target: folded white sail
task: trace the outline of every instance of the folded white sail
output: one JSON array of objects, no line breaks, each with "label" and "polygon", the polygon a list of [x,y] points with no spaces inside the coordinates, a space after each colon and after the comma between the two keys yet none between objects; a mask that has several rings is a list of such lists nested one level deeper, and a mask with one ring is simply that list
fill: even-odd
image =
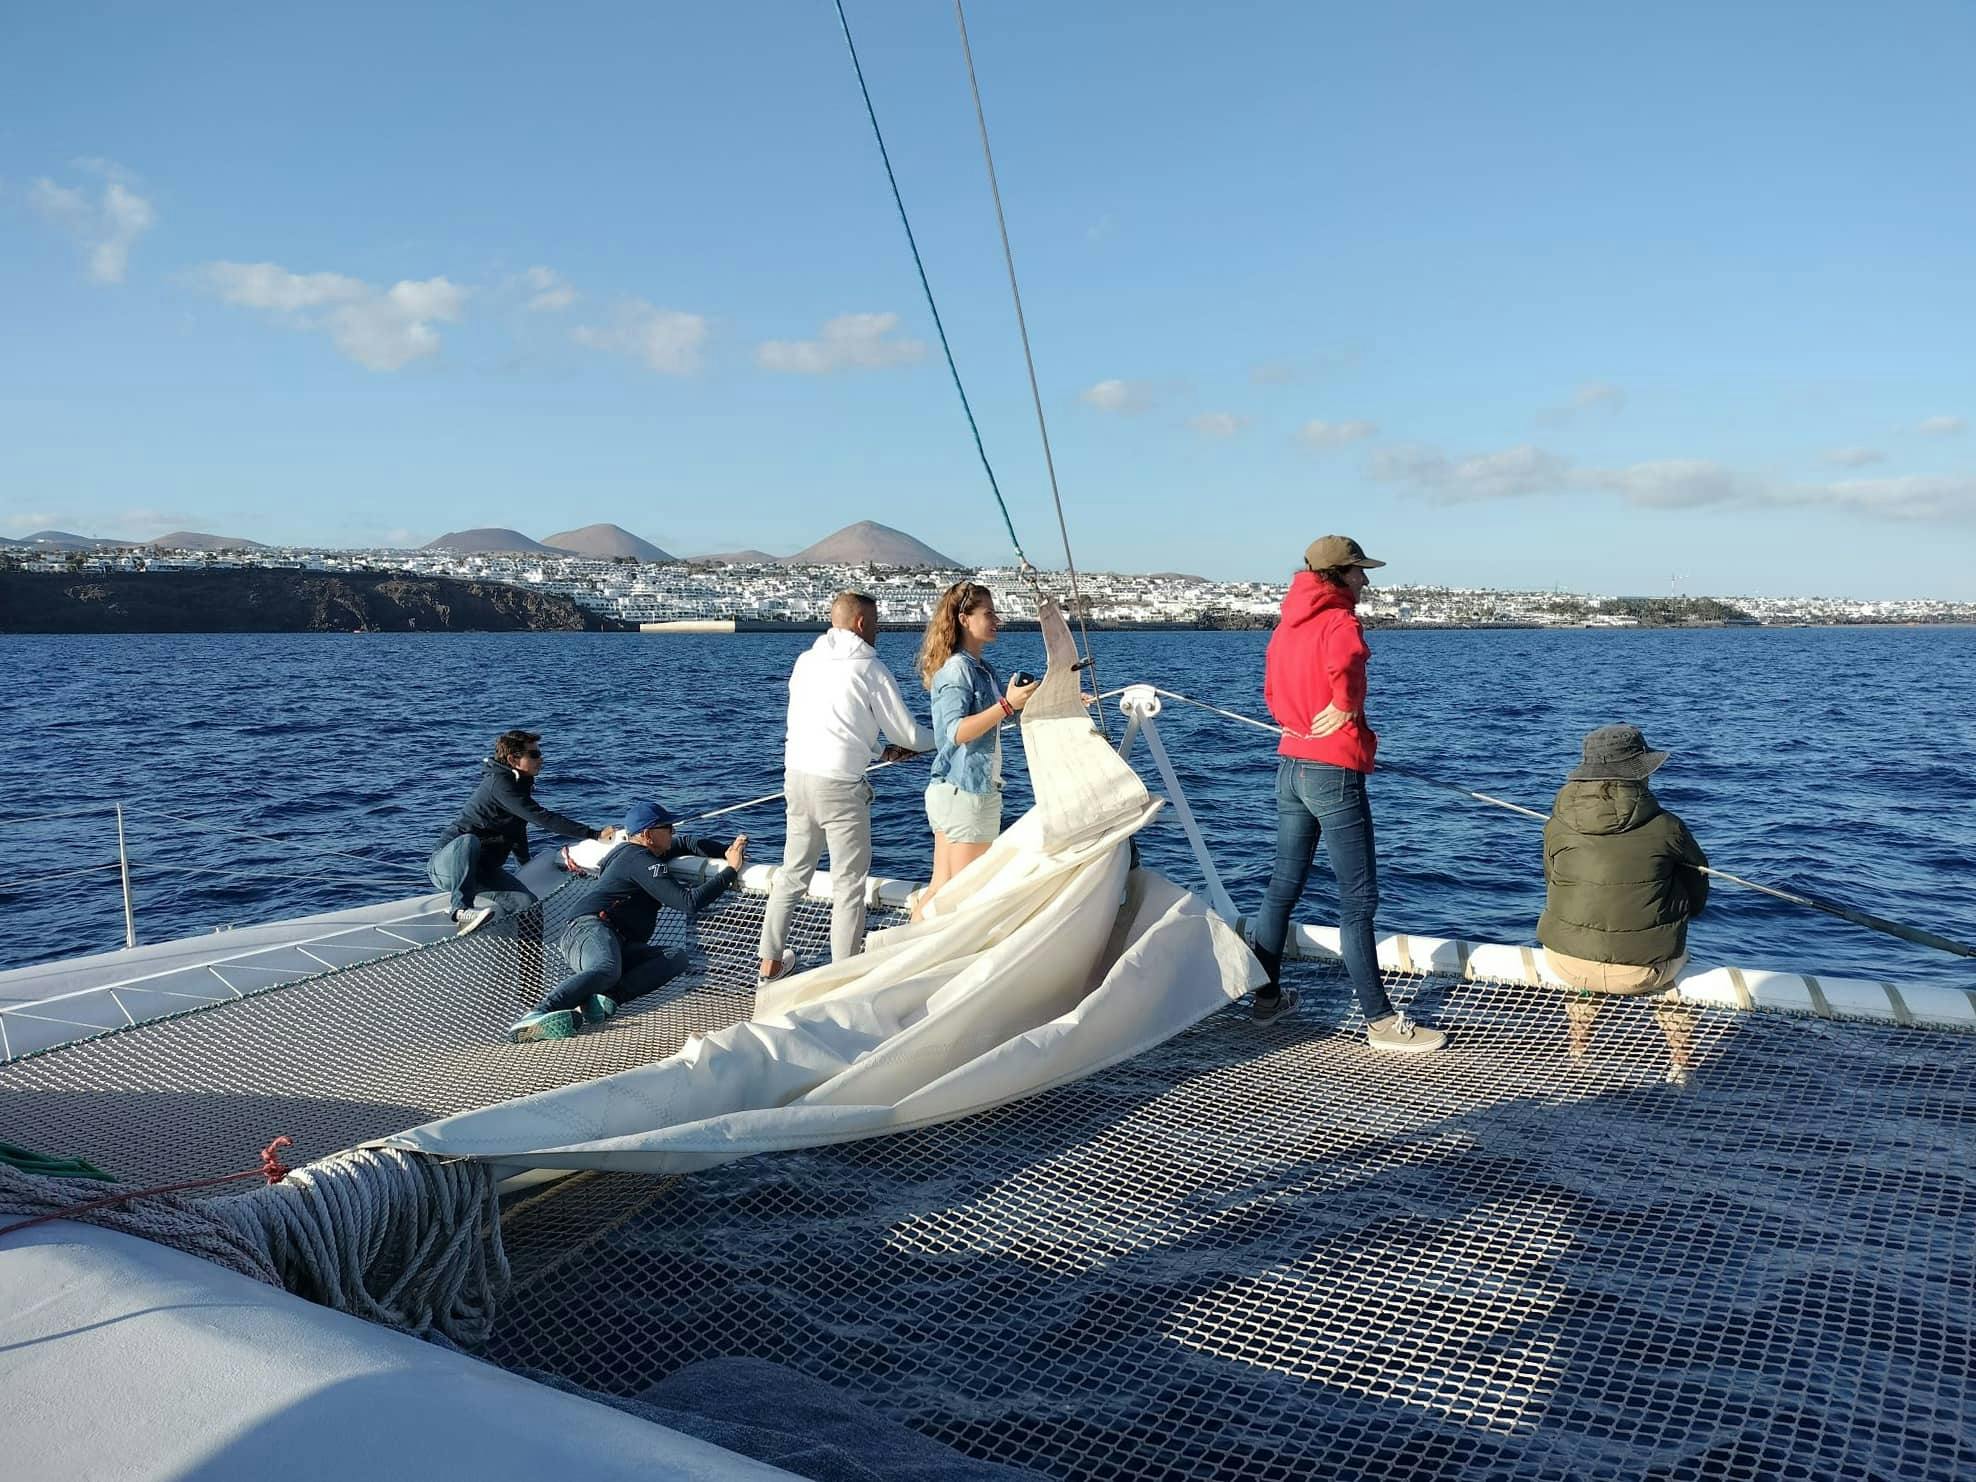
[{"label": "folded white sail", "polygon": [[760,992],[753,1019],[691,1041],[677,1054],[647,1067],[436,1121],[388,1140],[397,1147],[519,1166],[670,1173],[704,1167],[757,1152],[857,1139],[967,1115],[1081,1077],[1160,1042],[1258,984],[1262,971],[1237,935],[1194,896],[1150,871],[1130,869],[1130,837],[1159,810],[1136,775],[1093,726],[1078,694],[1073,647],[1060,616],[1046,604],[1044,625],[1050,668],[1024,713],[1022,736],[1038,801],[983,857],[944,888],[921,923],[874,933],[861,956],[779,981]]}]

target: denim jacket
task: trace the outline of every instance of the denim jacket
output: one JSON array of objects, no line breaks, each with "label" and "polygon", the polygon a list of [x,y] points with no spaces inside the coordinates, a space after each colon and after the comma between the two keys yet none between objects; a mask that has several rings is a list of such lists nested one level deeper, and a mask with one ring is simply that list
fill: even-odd
[{"label": "denim jacket", "polygon": [[1001,697],[1000,685],[988,663],[963,651],[955,652],[935,675],[930,701],[937,748],[931,770],[931,780],[948,782],[962,792],[980,795],[1000,788],[1000,724],[968,744],[957,743],[953,736],[960,721],[993,706]]}]

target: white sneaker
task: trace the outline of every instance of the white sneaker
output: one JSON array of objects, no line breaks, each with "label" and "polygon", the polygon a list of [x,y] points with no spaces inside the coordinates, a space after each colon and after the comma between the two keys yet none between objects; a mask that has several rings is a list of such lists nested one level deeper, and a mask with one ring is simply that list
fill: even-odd
[{"label": "white sneaker", "polygon": [[1415,1024],[1403,1013],[1396,1013],[1367,1024],[1367,1044],[1371,1048],[1392,1053],[1427,1053],[1441,1050],[1448,1040],[1445,1032]]},{"label": "white sneaker", "polygon": [[492,919],[496,913],[492,908],[471,908],[463,912],[456,913],[453,919],[457,922],[456,936],[465,936],[479,929]]},{"label": "white sneaker", "polygon": [[784,948],[777,966],[772,971],[765,973],[758,972],[758,986],[768,983],[782,980],[797,970],[797,954],[793,948]]}]

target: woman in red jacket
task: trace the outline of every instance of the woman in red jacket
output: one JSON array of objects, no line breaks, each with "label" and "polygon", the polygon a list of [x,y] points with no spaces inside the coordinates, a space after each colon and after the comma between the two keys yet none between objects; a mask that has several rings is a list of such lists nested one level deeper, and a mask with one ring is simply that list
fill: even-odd
[{"label": "woman in red jacket", "polygon": [[1279,744],[1277,857],[1254,929],[1254,950],[1270,976],[1255,1002],[1255,1018],[1266,1023],[1294,1009],[1298,995],[1281,987],[1281,963],[1292,911],[1301,897],[1319,839],[1323,838],[1337,883],[1342,957],[1367,1026],[1370,1047],[1403,1053],[1441,1049],[1446,1035],[1413,1023],[1395,1010],[1384,990],[1377,964],[1373,926],[1378,900],[1376,852],[1365,777],[1373,770],[1378,738],[1364,718],[1368,650],[1355,608],[1368,581],[1365,570],[1386,564],[1368,557],[1356,541],[1335,534],[1312,542],[1292,583],[1266,651],[1265,702],[1285,733]]}]

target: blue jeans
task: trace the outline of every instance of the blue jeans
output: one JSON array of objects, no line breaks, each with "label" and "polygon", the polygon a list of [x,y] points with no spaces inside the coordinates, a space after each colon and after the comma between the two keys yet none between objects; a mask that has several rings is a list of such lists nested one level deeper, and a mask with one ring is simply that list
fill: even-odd
[{"label": "blue jeans", "polygon": [[1277,775],[1277,852],[1272,874],[1254,926],[1255,952],[1277,984],[1292,912],[1302,895],[1320,836],[1325,844],[1339,892],[1341,953],[1361,1011],[1368,1023],[1395,1012],[1379,975],[1373,926],[1378,903],[1376,851],[1365,774],[1327,764],[1283,757]]},{"label": "blue jeans", "polygon": [[595,916],[584,916],[571,923],[559,937],[559,949],[573,972],[542,1000],[537,1012],[552,1012],[580,1008],[592,995],[604,994],[621,1006],[659,987],[685,971],[691,961],[683,950],[646,944],[625,944],[606,922]]},{"label": "blue jeans", "polygon": [[481,839],[466,833],[437,848],[428,861],[428,876],[435,889],[449,893],[452,911],[457,914],[471,907],[490,907],[503,916],[517,914],[534,904],[535,898],[523,882],[497,864],[491,867],[483,860]]}]

